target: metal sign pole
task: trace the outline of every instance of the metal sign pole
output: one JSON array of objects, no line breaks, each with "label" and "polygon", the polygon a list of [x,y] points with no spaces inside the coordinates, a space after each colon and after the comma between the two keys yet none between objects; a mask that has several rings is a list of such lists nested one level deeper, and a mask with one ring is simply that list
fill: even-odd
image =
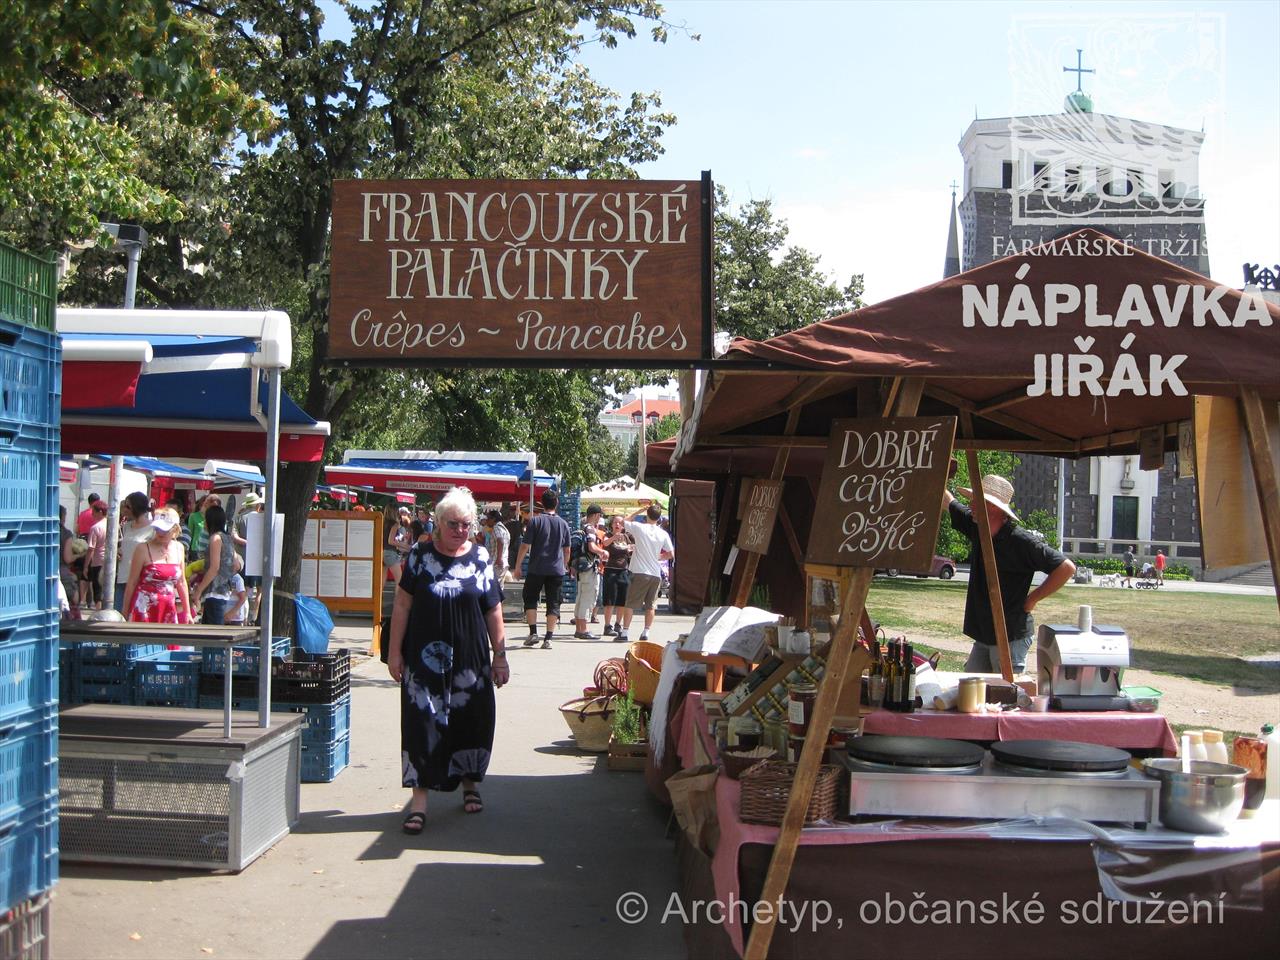
[{"label": "metal sign pole", "polygon": [[276,512],[280,426],[281,372],[278,368],[267,370],[267,427],[264,462],[265,487],[262,555],[263,598],[260,610],[260,662],[262,666],[259,675],[259,725],[264,728],[269,726],[271,682],[270,657],[273,626],[275,579],[279,572],[275,567]]}]

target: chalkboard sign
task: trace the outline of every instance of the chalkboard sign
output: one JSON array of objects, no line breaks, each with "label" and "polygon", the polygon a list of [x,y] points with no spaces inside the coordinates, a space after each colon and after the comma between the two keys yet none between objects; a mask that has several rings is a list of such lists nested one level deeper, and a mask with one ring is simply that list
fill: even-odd
[{"label": "chalkboard sign", "polygon": [[783,481],[758,479],[751,481],[736,544],[740,550],[761,554],[767,554],[775,523],[784,485]]},{"label": "chalkboard sign", "polygon": [[840,420],[833,423],[806,559],[810,563],[925,571],[930,569],[940,517],[941,502],[956,425],[955,417],[905,418]]}]

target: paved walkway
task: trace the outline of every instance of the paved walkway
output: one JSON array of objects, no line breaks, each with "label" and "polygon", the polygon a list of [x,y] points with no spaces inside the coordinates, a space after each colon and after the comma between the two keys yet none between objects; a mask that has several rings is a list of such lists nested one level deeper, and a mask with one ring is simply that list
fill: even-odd
[{"label": "paved walkway", "polygon": [[[52,913],[52,954],[59,958],[246,958],[573,957],[652,958],[685,956],[679,923],[648,922],[632,927],[617,921],[614,904],[623,893],[635,889],[654,903],[665,903],[678,879],[673,842],[663,838],[668,812],[650,799],[640,773],[607,772],[603,758],[575,751],[558,707],[589,685],[597,661],[622,654],[621,644],[558,639],[551,651],[519,649],[526,628],[513,624],[511,652],[512,683],[498,693],[498,726],[494,760],[483,788],[485,811],[476,817],[462,814],[460,794],[433,794],[425,833],[413,839],[399,830],[408,793],[399,786],[398,695],[381,662],[366,659],[352,670],[352,765],[331,784],[303,784],[301,821],[294,833],[237,876],[177,870],[63,864]],[[652,638],[664,643],[687,629],[691,618],[660,616]],[[368,630],[341,627],[333,645],[367,646]]]}]

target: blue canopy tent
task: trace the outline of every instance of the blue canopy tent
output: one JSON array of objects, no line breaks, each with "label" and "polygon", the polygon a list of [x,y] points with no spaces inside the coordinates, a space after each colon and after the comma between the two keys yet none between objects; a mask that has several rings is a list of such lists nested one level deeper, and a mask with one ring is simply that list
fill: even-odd
[{"label": "blue canopy tent", "polygon": [[[77,386],[63,397],[62,442],[64,451],[108,450],[137,456],[189,458],[203,462],[211,457],[262,462],[265,493],[264,570],[274,570],[273,544],[280,535],[274,509],[279,459],[314,462],[321,458],[329,424],[314,421],[282,394],[281,375],[292,363],[292,334],[288,315],[278,311],[63,309],[57,310],[57,329],[62,338],[64,380]],[[139,371],[134,389],[105,389],[94,371],[137,363]],[[264,663],[270,652],[273,600],[272,577],[265,577],[260,642]],[[259,723],[269,725],[270,676],[264,671],[259,684]]]},{"label": "blue canopy tent", "polygon": [[527,452],[393,451],[348,450],[342,464],[324,468],[329,484],[362,486],[380,493],[418,492],[442,493],[454,486],[466,486],[478,500],[501,500],[532,499],[537,493],[555,486],[555,477],[536,468],[536,454]]}]

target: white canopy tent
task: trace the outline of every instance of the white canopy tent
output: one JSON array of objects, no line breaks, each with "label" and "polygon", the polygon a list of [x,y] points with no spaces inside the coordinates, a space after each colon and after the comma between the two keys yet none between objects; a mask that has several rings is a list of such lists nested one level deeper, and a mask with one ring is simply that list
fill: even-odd
[{"label": "white canopy tent", "polygon": [[664,510],[668,507],[669,499],[667,494],[629,476],[625,475],[581,490],[580,497],[583,508],[592,503],[599,504],[607,513],[633,511],[648,503],[658,502]]}]

